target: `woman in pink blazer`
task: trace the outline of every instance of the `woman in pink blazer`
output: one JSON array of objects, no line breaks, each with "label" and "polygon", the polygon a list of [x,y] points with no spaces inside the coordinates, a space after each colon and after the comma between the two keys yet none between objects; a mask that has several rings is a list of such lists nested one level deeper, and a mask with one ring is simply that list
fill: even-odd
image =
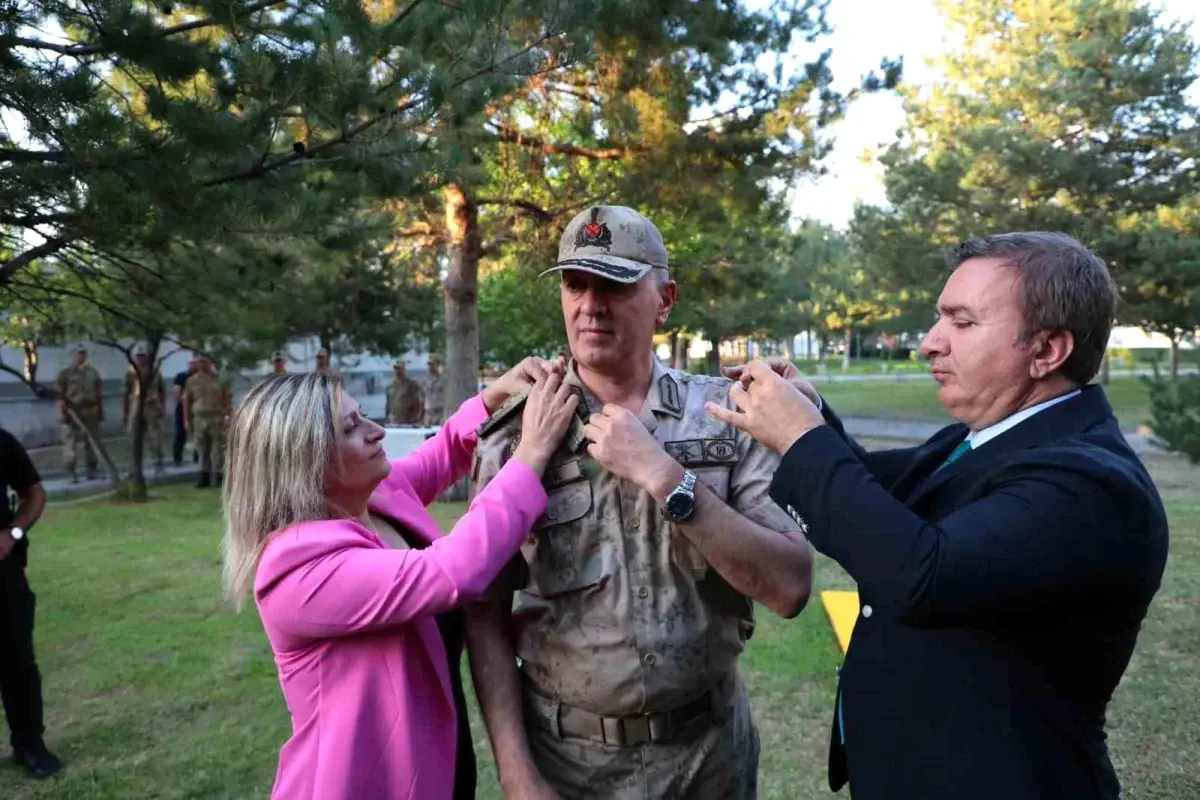
[{"label": "woman in pink blazer", "polygon": [[[382,449],[383,429],[366,418],[334,377],[315,374],[274,377],[250,391],[231,426],[224,494],[226,529],[223,542],[226,586],[239,606],[251,588],[278,666],[282,688],[292,719],[292,735],[282,748],[272,797],[290,800],[406,800],[442,800],[473,793],[473,771],[455,787],[456,764],[470,745],[457,669],[462,640],[447,612],[480,595],[515,553],[547,502],[539,477],[570,422],[577,400],[562,382],[558,366],[531,358],[459,408],[439,433],[406,458],[389,463]],[[472,504],[449,536],[443,536],[425,507],[470,469],[477,427],[513,393],[535,383],[523,412],[523,437],[511,460]]]}]

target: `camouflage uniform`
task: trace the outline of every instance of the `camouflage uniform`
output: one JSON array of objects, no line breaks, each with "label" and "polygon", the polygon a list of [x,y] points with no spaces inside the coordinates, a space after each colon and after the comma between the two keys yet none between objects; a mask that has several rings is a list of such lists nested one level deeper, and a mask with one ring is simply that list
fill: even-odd
[{"label": "camouflage uniform", "polygon": [[421,386],[410,378],[405,377],[394,380],[387,390],[386,398],[385,417],[386,424],[420,424],[422,420],[422,411],[423,399]]},{"label": "camouflage uniform", "polygon": [[[527,730],[538,769],[563,798],[754,798],[757,784],[758,736],[736,662],[755,626],[752,601],[731,588],[683,534],[662,518],[657,502],[643,489],[604,470],[587,455],[585,443],[574,452],[560,446],[542,478],[549,496],[547,508],[514,561],[490,591],[501,603],[512,588],[520,591],[513,629],[523,680]],[[740,514],[775,531],[796,531],[796,523],[768,497],[768,488],[779,457],[753,439],[707,414],[705,401],[732,408],[728,393],[732,382],[664,368],[655,362],[651,388],[639,418],[666,450]],[[501,422],[484,423],[472,479],[473,491],[483,488],[512,454],[519,439],[520,415],[512,412]],[[586,401],[585,415],[599,411],[600,403],[580,382],[573,362],[566,377]],[[645,736],[655,730],[655,744]]]},{"label": "camouflage uniform", "polygon": [[[72,365],[60,371],[56,380],[56,389],[59,396],[68,399],[75,407],[81,420],[91,429],[94,434],[99,435],[99,425],[102,414],[100,403],[101,381],[99,374],[93,367],[85,364],[79,366]],[[60,429],[64,452],[64,467],[71,477],[75,478],[79,450],[83,449],[86,454],[87,478],[94,478],[98,462],[98,455],[83,432],[73,418],[68,417],[68,421],[61,424]]]},{"label": "camouflage uniform", "polygon": [[[165,429],[164,424],[165,410],[163,404],[165,393],[165,386],[161,373],[155,368],[152,375],[145,381],[149,388],[149,393],[146,397],[143,406],[145,418],[145,442],[148,454],[153,454],[157,468],[161,471],[163,466]],[[127,404],[130,435],[134,434],[138,422],[138,397],[140,393],[142,381],[138,379],[138,373],[143,371],[131,366],[125,376],[122,391],[122,402]]]},{"label": "camouflage uniform", "polygon": [[441,426],[444,422],[444,394],[443,379],[441,374],[435,375],[431,372],[427,375],[424,385],[424,395],[425,405],[424,424],[431,426]]},{"label": "camouflage uniform", "polygon": [[207,478],[215,472],[223,470],[224,442],[224,421],[227,411],[225,399],[227,390],[218,376],[213,373],[198,372],[187,380],[184,391],[188,400],[193,436],[200,459],[201,485],[207,485]]}]

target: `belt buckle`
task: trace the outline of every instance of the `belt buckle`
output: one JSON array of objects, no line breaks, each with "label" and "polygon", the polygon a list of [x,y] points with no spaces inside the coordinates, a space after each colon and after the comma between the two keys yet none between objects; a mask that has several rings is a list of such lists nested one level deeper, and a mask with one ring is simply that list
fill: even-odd
[{"label": "belt buckle", "polygon": [[626,745],[643,744],[648,744],[653,742],[651,721],[649,714],[623,718],[620,727],[622,734],[622,744]]}]

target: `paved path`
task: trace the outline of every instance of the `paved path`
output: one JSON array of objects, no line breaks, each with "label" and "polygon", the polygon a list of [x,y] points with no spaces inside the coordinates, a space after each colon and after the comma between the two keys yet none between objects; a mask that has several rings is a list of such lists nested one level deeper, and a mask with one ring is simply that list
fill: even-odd
[{"label": "paved path", "polygon": [[[914,372],[866,373],[842,373],[839,366],[830,368],[825,374],[815,373],[805,373],[814,384],[822,383],[896,382],[933,381],[932,376],[928,371]],[[1137,370],[1112,370],[1110,374],[1111,378],[1145,377],[1154,377],[1154,371],[1146,368]],[[1191,375],[1200,374],[1200,367],[1189,365],[1179,367],[1179,375]],[[1164,370],[1163,375],[1167,374]]]},{"label": "paved path", "polygon": [[[851,417],[843,420],[846,429],[853,436],[880,439],[895,439],[901,442],[921,442],[929,438],[950,422],[944,422],[900,421],[890,419],[859,417]],[[1166,450],[1160,445],[1155,437],[1135,432],[1125,432],[1126,439],[1135,452],[1141,455],[1154,454],[1165,454]]]},{"label": "paved path", "polygon": [[[860,417],[851,417],[843,421],[850,435],[874,439],[895,440],[898,445],[919,443],[927,439],[947,424],[942,422],[900,421],[888,419]],[[55,502],[69,501],[106,496],[113,491],[106,478],[72,484],[62,473],[46,475],[43,482],[49,496]],[[148,485],[194,482],[198,476],[196,464],[186,464],[180,467],[168,466],[165,475],[156,478],[151,469],[146,478]],[[1142,455],[1156,454],[1161,455],[1166,452],[1153,437],[1128,431],[1125,436],[1135,451]],[[219,490],[211,489],[214,494]]]}]

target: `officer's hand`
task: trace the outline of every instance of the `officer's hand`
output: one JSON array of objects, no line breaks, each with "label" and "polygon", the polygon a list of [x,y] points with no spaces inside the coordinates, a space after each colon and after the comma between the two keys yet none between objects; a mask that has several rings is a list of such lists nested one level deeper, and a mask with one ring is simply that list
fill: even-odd
[{"label": "officer's hand", "polygon": [[618,405],[606,404],[599,413],[592,415],[584,429],[584,434],[589,441],[588,452],[605,469],[654,493],[654,487],[664,479],[669,472],[681,473],[677,462],[671,458],[634,413]]},{"label": "officer's hand", "polygon": [[782,377],[764,361],[755,361],[745,366],[739,383],[732,387],[729,396],[739,410],[727,409],[710,402],[706,404],[706,410],[713,416],[746,432],[776,452],[783,454],[806,432],[824,423],[821,413],[812,401],[793,384]]},{"label": "officer's hand", "polygon": [[561,800],[558,794],[541,776],[525,783],[515,790],[508,792],[509,800]]},{"label": "officer's hand", "polygon": [[12,537],[10,528],[0,529],[0,561],[2,561],[10,555],[16,544],[15,539]]},{"label": "officer's hand", "polygon": [[[783,358],[771,358],[761,362],[769,366],[773,372],[786,380],[794,386],[815,405],[820,405],[819,394],[811,383],[802,374],[793,363]],[[739,381],[746,389],[751,380],[747,365],[742,364],[721,369],[727,377]]]},{"label": "officer's hand", "polygon": [[565,373],[563,365],[558,362],[529,356],[484,389],[482,395],[483,401],[489,413],[493,413],[512,396],[522,391],[540,379],[544,379],[553,373],[563,377]]}]

